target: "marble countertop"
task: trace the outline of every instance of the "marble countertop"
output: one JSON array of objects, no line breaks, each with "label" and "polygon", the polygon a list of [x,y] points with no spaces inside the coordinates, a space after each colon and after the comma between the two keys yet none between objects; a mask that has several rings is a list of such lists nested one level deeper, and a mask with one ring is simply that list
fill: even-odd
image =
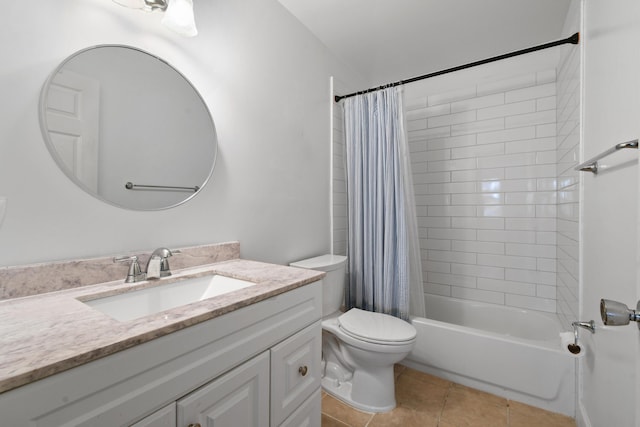
[{"label": "marble countertop", "polygon": [[[174,332],[321,279],[326,273],[239,259],[174,271],[171,277],[128,284],[122,280],[27,297],[0,301],[0,393]],[[208,299],[129,321],[120,322],[92,308],[81,301],[163,284],[189,277],[206,275],[212,273],[255,282],[257,286],[252,286]]]}]

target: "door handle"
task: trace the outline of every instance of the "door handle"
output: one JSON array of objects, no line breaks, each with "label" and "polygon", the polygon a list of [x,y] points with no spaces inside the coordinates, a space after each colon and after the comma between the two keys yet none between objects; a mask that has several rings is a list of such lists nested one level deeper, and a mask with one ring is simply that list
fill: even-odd
[{"label": "door handle", "polygon": [[639,322],[638,327],[640,330],[640,301],[637,302],[636,310],[629,309],[625,304],[613,300],[601,299],[600,304],[600,313],[604,324],[610,326],[618,326],[627,325],[632,321]]}]

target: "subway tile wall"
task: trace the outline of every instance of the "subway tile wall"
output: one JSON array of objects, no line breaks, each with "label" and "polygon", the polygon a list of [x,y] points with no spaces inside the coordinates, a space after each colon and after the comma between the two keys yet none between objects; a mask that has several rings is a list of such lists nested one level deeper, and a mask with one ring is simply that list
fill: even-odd
[{"label": "subway tile wall", "polygon": [[[567,176],[562,197],[574,197],[572,174],[557,164],[558,155],[567,161],[574,137],[558,148],[556,134],[568,132],[573,111],[567,106],[572,102],[562,97],[562,105],[558,103],[555,68],[476,84],[444,93],[418,94],[414,91],[405,101],[407,124],[415,190],[426,292],[435,294],[552,312],[558,309],[557,275],[558,243],[556,221],[559,206],[565,216],[564,203],[558,206],[557,175],[560,168]],[[566,125],[560,125],[555,118],[558,104],[567,113]],[[572,239],[573,224],[561,226]],[[566,215],[572,220],[577,213],[568,205]]]},{"label": "subway tile wall", "polygon": [[[557,310],[565,326],[569,327],[572,321],[579,319],[579,192],[580,172],[573,169],[579,163],[580,121],[580,50],[576,48],[567,48],[563,52],[558,69],[557,118],[557,174],[558,178],[557,203]],[[579,15],[575,14],[574,28],[579,28]]]},{"label": "subway tile wall", "polygon": [[[580,49],[567,48],[562,53],[557,71],[553,70],[519,75],[443,93],[412,97],[405,101],[418,210],[426,292],[541,310],[558,312],[565,325],[578,318],[579,202],[579,173],[572,170],[579,160]],[[344,165],[344,129],[342,104],[333,104],[333,236],[334,254],[347,254],[346,187]]]}]

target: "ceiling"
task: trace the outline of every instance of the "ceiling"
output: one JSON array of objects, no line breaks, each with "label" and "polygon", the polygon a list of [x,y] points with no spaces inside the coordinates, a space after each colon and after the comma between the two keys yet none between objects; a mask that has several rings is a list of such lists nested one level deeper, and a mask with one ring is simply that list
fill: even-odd
[{"label": "ceiling", "polygon": [[370,85],[377,85],[417,76],[571,36],[561,32],[571,0],[278,0],[337,56],[365,77]]}]

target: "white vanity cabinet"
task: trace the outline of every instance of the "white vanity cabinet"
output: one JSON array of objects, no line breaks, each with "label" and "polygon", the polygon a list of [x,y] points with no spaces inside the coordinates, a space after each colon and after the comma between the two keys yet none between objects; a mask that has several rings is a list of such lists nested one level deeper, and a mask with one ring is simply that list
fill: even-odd
[{"label": "white vanity cabinet", "polygon": [[191,425],[230,427],[257,426],[320,426],[320,367],[321,349],[322,281],[317,281],[220,316],[12,390],[0,394],[0,425],[15,427],[85,426],[90,427],[187,427]]},{"label": "white vanity cabinet", "polygon": [[316,322],[264,352],[184,397],[133,425],[132,427],[173,427],[204,426],[253,427],[286,426],[320,426],[321,413],[320,398],[320,381],[321,335],[320,324]]}]

